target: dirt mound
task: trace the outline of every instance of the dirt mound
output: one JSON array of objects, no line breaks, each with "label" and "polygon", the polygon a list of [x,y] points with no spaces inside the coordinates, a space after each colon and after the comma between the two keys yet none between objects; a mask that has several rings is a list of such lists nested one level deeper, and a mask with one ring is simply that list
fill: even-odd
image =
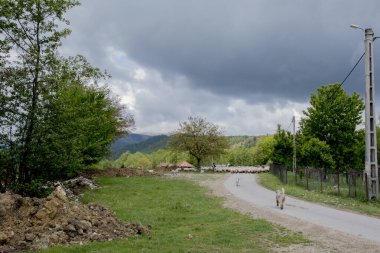
[{"label": "dirt mound", "polygon": [[118,169],[113,168],[115,169],[106,169],[102,170],[98,169],[87,169],[83,171],[82,175],[86,178],[92,178],[98,176],[109,176],[117,177],[138,176],[145,176],[160,175],[159,171],[154,170],[138,169],[122,168]]},{"label": "dirt mound", "polygon": [[43,199],[24,197],[7,192],[0,195],[0,252],[8,252],[20,250],[44,248],[58,244],[64,245],[78,243],[80,244],[92,241],[104,241],[134,236],[150,230],[138,223],[132,223],[128,224],[118,220],[113,212],[103,206],[97,205],[86,205],[73,201],[69,200],[64,189],[59,185],[48,197]]}]

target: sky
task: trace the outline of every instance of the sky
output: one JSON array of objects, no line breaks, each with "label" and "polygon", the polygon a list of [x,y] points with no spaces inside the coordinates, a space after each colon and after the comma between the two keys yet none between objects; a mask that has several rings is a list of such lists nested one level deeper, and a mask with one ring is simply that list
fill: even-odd
[{"label": "sky", "polygon": [[[364,51],[364,34],[362,30],[349,28],[352,23],[364,28],[370,27],[380,34],[380,1],[375,0],[211,0],[81,0],[81,5],[70,10],[66,16],[70,21],[71,35],[62,42],[62,55],[84,55],[92,65],[108,72],[113,76],[107,83],[111,90],[134,116],[136,123],[134,132],[153,135],[160,134],[169,134],[179,128],[179,123],[187,120],[189,116],[203,118],[219,126],[226,135],[258,135],[273,134],[279,124],[288,131],[293,114],[298,121],[309,104],[310,94],[315,93],[320,86],[343,81]],[[344,84],[347,93],[357,92],[364,96],[364,64],[362,60]],[[380,65],[376,63],[380,56],[380,44],[374,44],[375,74],[380,72]],[[380,94],[376,91],[376,100],[380,101]]]}]

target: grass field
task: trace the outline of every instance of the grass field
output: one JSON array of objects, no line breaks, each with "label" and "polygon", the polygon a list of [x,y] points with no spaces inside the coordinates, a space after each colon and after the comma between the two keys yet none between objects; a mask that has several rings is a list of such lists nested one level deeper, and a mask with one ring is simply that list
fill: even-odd
[{"label": "grass field", "polygon": [[145,225],[151,224],[153,230],[148,234],[124,240],[91,243],[84,245],[75,245],[67,247],[56,247],[45,250],[37,251],[46,253],[69,252],[160,252],[166,253],[171,252],[175,253],[186,252],[272,252],[273,247],[285,247],[295,244],[309,243],[301,234],[293,233],[283,228],[263,220],[256,220],[244,215],[222,207],[222,199],[208,195],[206,189],[192,182],[184,180],[149,177],[131,177],[127,178],[103,177],[96,181],[104,187],[98,190],[86,191],[84,197],[84,202],[101,204],[112,208],[120,219],[127,221],[138,221]]},{"label": "grass field", "polygon": [[348,197],[340,196],[333,194],[321,193],[317,191],[308,191],[303,187],[292,184],[291,183],[285,184],[282,183],[279,178],[269,173],[262,173],[259,177],[259,182],[264,186],[270,189],[275,190],[284,187],[286,191],[286,194],[310,201],[322,203],[336,208],[342,209],[346,209],[361,213],[370,215],[380,217],[380,202],[376,201],[368,201]]}]

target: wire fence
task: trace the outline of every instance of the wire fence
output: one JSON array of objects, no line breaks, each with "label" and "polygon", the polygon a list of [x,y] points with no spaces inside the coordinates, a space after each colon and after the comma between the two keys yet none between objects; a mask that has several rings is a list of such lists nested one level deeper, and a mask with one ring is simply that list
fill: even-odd
[{"label": "wire fence", "polygon": [[341,173],[326,173],[323,169],[315,168],[304,168],[302,169],[298,168],[295,172],[291,171],[284,166],[272,164],[270,167],[270,172],[279,178],[283,183],[297,185],[305,188],[306,190],[311,191],[323,192],[325,193],[351,197],[364,199],[367,197],[366,188],[367,181],[365,172],[360,171],[355,171],[353,170]]}]

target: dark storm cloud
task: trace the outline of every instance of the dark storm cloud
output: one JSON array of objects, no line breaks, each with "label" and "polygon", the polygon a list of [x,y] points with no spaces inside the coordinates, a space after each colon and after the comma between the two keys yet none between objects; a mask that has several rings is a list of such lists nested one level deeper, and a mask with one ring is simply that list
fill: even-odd
[{"label": "dark storm cloud", "polygon": [[[364,31],[348,28],[351,23],[366,27],[371,27],[380,34],[380,0],[357,1],[353,0],[235,0],[196,0],[192,1],[166,0],[81,0],[82,6],[72,9],[67,17],[71,22],[72,35],[63,44],[62,50],[65,55],[82,54],[95,66],[108,71],[114,77],[110,82],[111,89],[121,97],[136,119],[138,132],[153,133],[168,133],[178,127],[178,122],[186,120],[187,116],[201,116],[224,127],[227,134],[259,134],[274,133],[278,124],[288,126],[293,115],[299,115],[307,107],[311,92],[315,92],[320,85],[342,81],[364,51]],[[356,91],[364,95],[364,66],[362,62],[343,85],[348,92]],[[375,73],[380,73],[380,64],[376,64],[380,56],[379,40],[375,42]]]},{"label": "dark storm cloud", "polygon": [[[195,88],[200,87],[219,94],[240,97],[281,98],[302,101],[308,99],[309,94],[321,85],[341,81],[360,56],[364,36],[361,31],[349,29],[349,24],[356,23],[365,27],[372,26],[375,31],[380,30],[380,1],[317,1],[313,0],[283,1],[180,1],[174,0],[150,1],[84,0],[81,7],[72,11],[70,18],[73,25],[75,38],[72,43],[83,44],[84,51],[97,62],[105,62],[106,55],[102,48],[110,45],[126,52],[128,56],[141,65],[155,69],[169,76],[173,74],[185,76]],[[362,82],[362,69],[354,73],[347,83],[350,90],[355,90],[356,84],[349,84],[355,82]]]}]

